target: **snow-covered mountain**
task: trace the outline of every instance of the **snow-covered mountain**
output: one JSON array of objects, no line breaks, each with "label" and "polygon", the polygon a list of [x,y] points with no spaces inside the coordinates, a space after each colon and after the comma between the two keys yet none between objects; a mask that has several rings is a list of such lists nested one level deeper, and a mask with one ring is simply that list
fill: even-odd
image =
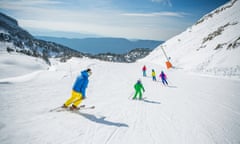
[{"label": "snow-covered mountain", "polygon": [[129,53],[121,54],[105,53],[98,54],[91,56],[88,57],[92,58],[97,59],[105,61],[118,62],[122,62],[129,63],[134,62],[139,59],[143,58],[149,54],[152,50],[147,48],[137,48],[135,49],[134,49],[128,52]]},{"label": "snow-covered mountain", "polygon": [[30,34],[19,26],[16,20],[2,13],[0,13],[0,39],[1,45],[0,50],[5,51],[3,50],[10,52],[18,52],[26,54],[30,56],[38,57],[43,58],[46,62],[50,64],[48,58],[53,57],[60,57],[62,58],[74,56],[77,57],[82,57],[85,55],[84,54],[77,51],[61,45],[57,44],[53,42],[49,42],[41,40],[36,39]]},{"label": "snow-covered mountain", "polygon": [[240,78],[240,0],[233,0],[204,16],[195,24],[180,34],[168,40],[164,43],[160,45],[146,57],[140,61],[147,62],[152,62],[158,64],[165,65],[166,59],[162,51],[162,47],[166,52],[168,57],[170,57],[170,60],[174,67],[181,68],[185,70],[204,73],[218,75],[223,75],[232,76]]}]

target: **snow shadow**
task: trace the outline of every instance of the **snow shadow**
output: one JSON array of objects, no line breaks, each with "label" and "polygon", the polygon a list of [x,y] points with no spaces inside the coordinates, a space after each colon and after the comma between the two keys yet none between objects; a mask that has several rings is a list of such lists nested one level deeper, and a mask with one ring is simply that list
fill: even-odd
[{"label": "snow shadow", "polygon": [[[179,88],[177,86],[171,85],[166,85],[162,84],[162,81],[161,80],[157,80],[159,81],[155,81],[161,83],[163,87],[175,88]],[[170,83],[171,83],[171,82],[170,81]]]},{"label": "snow shadow", "polygon": [[94,115],[80,112],[78,112],[76,113],[86,118],[91,121],[98,123],[103,124],[110,126],[123,127],[129,127],[128,125],[124,123],[116,122],[109,121],[105,119],[107,117],[103,116],[100,116],[102,117],[98,118]]},{"label": "snow shadow", "polygon": [[156,101],[149,100],[145,99],[143,99],[144,102],[154,104],[162,104],[160,102]]},{"label": "snow shadow", "polygon": [[2,81],[4,82],[0,82],[0,84],[10,84],[12,83],[8,82]]},{"label": "snow shadow", "polygon": [[183,69],[185,68],[173,66],[172,68],[175,69]]},{"label": "snow shadow", "polygon": [[177,86],[174,86],[168,85],[169,88],[177,88]]},{"label": "snow shadow", "polygon": [[0,130],[2,130],[5,126],[6,125],[0,122]]}]

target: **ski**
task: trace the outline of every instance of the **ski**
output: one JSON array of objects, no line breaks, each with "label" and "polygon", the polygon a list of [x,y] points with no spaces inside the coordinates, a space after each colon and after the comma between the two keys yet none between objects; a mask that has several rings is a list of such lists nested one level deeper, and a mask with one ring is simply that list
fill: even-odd
[{"label": "ski", "polygon": [[82,110],[90,109],[94,109],[96,107],[94,106],[83,106],[85,107],[80,107],[76,109],[70,110],[72,109],[68,108],[66,110],[66,108],[63,110],[58,111],[58,112],[65,111],[74,112],[72,113],[77,112],[78,112]]},{"label": "ski", "polygon": [[131,99],[129,100],[137,101],[146,100],[147,98],[148,97],[144,97],[141,99],[138,98],[134,99],[133,98]]},{"label": "ski", "polygon": [[[62,106],[58,106],[60,107],[57,107],[53,109],[49,110],[49,112],[54,112],[54,111],[58,112],[65,111],[70,111],[70,110],[69,106],[68,108],[63,108]],[[84,105],[80,105],[78,109],[83,108],[86,106]]]},{"label": "ski", "polygon": [[51,110],[49,111],[51,112],[55,111],[56,112],[68,111],[72,112],[82,110],[89,109],[93,109],[96,107],[94,106],[88,106],[82,105],[77,108],[78,109],[71,110],[69,107],[67,108],[58,107]]},{"label": "ski", "polygon": [[54,108],[48,111],[51,112],[56,111],[63,108],[61,107],[63,106],[59,106],[59,107]]}]

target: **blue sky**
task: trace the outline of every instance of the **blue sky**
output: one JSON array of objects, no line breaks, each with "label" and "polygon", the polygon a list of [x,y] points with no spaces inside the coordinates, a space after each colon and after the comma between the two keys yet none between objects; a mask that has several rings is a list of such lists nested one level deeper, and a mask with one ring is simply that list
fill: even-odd
[{"label": "blue sky", "polygon": [[203,16],[220,6],[231,0],[149,0],[0,0],[0,11],[18,20],[20,26],[34,35],[39,35],[75,38],[78,37],[94,37],[98,36],[111,37],[120,37],[132,39],[166,40],[183,31],[193,24]]}]

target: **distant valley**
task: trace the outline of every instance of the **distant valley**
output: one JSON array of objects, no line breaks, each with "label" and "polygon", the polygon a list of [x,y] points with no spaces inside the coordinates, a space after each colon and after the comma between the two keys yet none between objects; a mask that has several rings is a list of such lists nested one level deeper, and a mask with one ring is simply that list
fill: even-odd
[{"label": "distant valley", "polygon": [[68,47],[78,51],[80,52],[94,54],[107,53],[122,54],[127,53],[134,49],[139,48],[147,48],[151,50],[152,50],[162,43],[164,42],[162,41],[148,40],[130,40],[123,38],[80,38],[82,39],[72,38],[73,39],[67,38],[50,37],[42,36],[35,36],[36,38],[57,43]]}]

